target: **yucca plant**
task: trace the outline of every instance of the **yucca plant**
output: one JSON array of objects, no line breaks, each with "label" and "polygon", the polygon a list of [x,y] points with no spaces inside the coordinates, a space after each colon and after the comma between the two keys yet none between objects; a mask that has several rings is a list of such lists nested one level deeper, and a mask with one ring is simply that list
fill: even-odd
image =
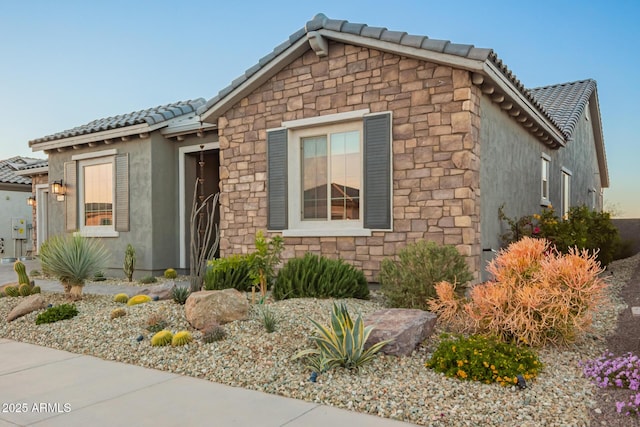
[{"label": "yucca plant", "polygon": [[379,342],[365,349],[365,344],[373,328],[372,326],[364,326],[364,322],[360,314],[353,322],[345,303],[339,304],[334,303],[333,306],[330,324],[327,328],[311,318],[310,320],[317,329],[316,334],[312,338],[317,347],[313,349],[302,350],[295,355],[294,360],[305,356],[312,365],[326,370],[339,366],[349,369],[358,369],[371,361],[377,352],[390,342],[389,340]]},{"label": "yucca plant", "polygon": [[191,293],[190,288],[186,287],[179,286],[175,286],[172,291],[172,298],[177,304],[184,305],[190,294]]},{"label": "yucca plant", "polygon": [[65,293],[75,298],[80,298],[85,281],[93,276],[96,272],[104,269],[108,258],[108,252],[99,240],[86,238],[79,235],[55,235],[41,245],[40,258],[43,270],[59,279],[63,285]]}]

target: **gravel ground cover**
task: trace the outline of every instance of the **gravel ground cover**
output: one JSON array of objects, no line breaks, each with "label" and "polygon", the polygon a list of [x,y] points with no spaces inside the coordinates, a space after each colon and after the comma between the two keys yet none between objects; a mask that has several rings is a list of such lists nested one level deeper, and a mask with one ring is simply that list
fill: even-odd
[{"label": "gravel ground cover", "polygon": [[[427,339],[410,357],[380,356],[358,372],[336,369],[318,376],[317,382],[309,381],[310,370],[301,362],[290,360],[295,353],[312,345],[308,337],[314,331],[308,317],[328,323],[333,300],[301,299],[269,302],[280,320],[276,332],[268,334],[255,314],[250,320],[223,325],[228,335],[223,341],[206,344],[201,339],[201,334],[189,327],[184,315],[184,307],[170,301],[153,302],[129,307],[112,301],[112,297],[88,295],[76,303],[79,313],[75,318],[51,324],[35,325],[36,312],[10,323],[0,320],[0,337],[191,376],[231,385],[429,426],[588,426],[590,417],[589,412],[598,406],[594,387],[582,374],[578,361],[601,355],[606,345],[605,337],[615,329],[618,313],[627,306],[616,295],[637,268],[640,255],[613,263],[606,275],[611,285],[612,300],[594,320],[594,331],[579,343],[567,348],[547,348],[539,351],[540,358],[545,365],[543,372],[523,390],[447,378],[423,367],[437,344],[437,336]],[[145,322],[152,314],[164,314],[172,331],[191,330],[195,340],[184,347],[151,347],[150,340],[152,334],[145,329]],[[383,298],[376,292],[370,301],[344,299],[351,313],[367,314],[383,308]],[[0,319],[4,319],[19,300],[14,298],[0,298]],[[48,302],[54,304],[67,302],[62,294],[44,293]],[[125,316],[110,320],[110,311],[120,307],[127,311]],[[139,342],[135,339],[140,335],[145,338]]]}]

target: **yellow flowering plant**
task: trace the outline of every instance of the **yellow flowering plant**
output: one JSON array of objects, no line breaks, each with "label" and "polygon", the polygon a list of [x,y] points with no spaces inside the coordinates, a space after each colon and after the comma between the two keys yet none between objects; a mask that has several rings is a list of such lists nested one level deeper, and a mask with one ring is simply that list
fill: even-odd
[{"label": "yellow flowering plant", "polygon": [[426,366],[449,377],[464,380],[480,381],[487,384],[497,383],[503,386],[509,386],[517,384],[519,375],[527,381],[536,377],[542,368],[541,364],[535,352],[527,347],[504,343],[496,339],[474,335],[467,337],[460,335],[452,335],[442,334],[440,342]]}]

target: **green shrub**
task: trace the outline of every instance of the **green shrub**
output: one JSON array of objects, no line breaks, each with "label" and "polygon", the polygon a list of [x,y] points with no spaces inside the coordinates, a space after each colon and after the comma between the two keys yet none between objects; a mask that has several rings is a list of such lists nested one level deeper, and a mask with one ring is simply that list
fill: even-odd
[{"label": "green shrub", "polygon": [[164,277],[168,279],[173,279],[177,278],[177,274],[176,270],[172,268],[169,268],[164,271]]},{"label": "green shrub", "polygon": [[208,266],[205,274],[203,286],[205,290],[219,290],[233,288],[243,292],[247,292],[251,290],[253,283],[250,267],[251,261],[251,256],[235,254],[230,256],[208,261]]},{"label": "green shrub", "polygon": [[553,208],[546,208],[539,214],[527,215],[515,220],[507,217],[501,206],[498,217],[509,225],[509,230],[501,236],[505,245],[519,240],[525,237],[546,238],[562,253],[567,254],[570,248],[586,249],[591,253],[597,253],[596,258],[604,268],[615,259],[622,243],[617,229],[612,223],[610,213],[592,210],[583,205],[571,207],[565,219],[558,218]]},{"label": "green shrub", "polygon": [[204,329],[202,333],[202,340],[206,343],[211,343],[223,340],[226,336],[226,332],[223,326],[217,324],[213,324]]},{"label": "green shrub", "polygon": [[165,346],[171,344],[173,338],[173,334],[169,331],[167,330],[163,330],[158,332],[151,338],[151,345],[154,346]]},{"label": "green shrub", "polygon": [[37,294],[41,293],[41,287],[39,286],[34,286],[31,290],[31,294]]},{"label": "green shrub", "polygon": [[33,277],[37,277],[41,276],[41,272],[39,270],[35,269],[29,272],[29,276]]},{"label": "green shrub", "polygon": [[537,356],[531,349],[501,342],[494,339],[477,336],[464,337],[443,335],[441,340],[426,366],[449,377],[482,382],[487,384],[496,382],[504,386],[515,385],[517,381],[517,376],[521,375],[525,380],[529,380],[537,376],[538,372],[542,369],[542,365]]},{"label": "green shrub", "polygon": [[106,277],[105,277],[103,272],[101,271],[97,271],[94,275],[93,279],[92,280],[96,282],[106,281]]},{"label": "green shrub", "polygon": [[184,305],[191,292],[189,287],[175,286],[172,290],[172,299],[177,303],[181,305]]},{"label": "green shrub", "polygon": [[153,276],[149,275],[139,279],[139,283],[144,284],[158,283],[157,282],[157,278]]},{"label": "green shrub", "polygon": [[146,321],[145,327],[148,331],[152,333],[156,333],[163,330],[169,326],[168,323],[163,315],[156,313],[149,315]]},{"label": "green shrub", "polygon": [[362,271],[339,259],[331,259],[308,253],[302,258],[293,258],[286,262],[279,272],[272,290],[274,298],[278,300],[290,298],[303,298],[307,297],[326,298],[357,298],[364,299],[369,296],[368,284]]},{"label": "green shrub", "polygon": [[387,258],[382,261],[379,277],[382,292],[387,298],[391,307],[412,308],[428,310],[427,300],[436,296],[434,286],[441,281],[446,281],[457,284],[456,291],[461,295],[465,293],[464,285],[473,278],[464,258],[454,246],[447,245],[441,246],[431,241],[419,241],[407,246],[399,252],[397,260]]},{"label": "green shrub", "polygon": [[63,304],[51,307],[46,310],[38,315],[36,319],[36,325],[48,323],[53,323],[62,320],[70,319],[74,317],[78,314],[78,310],[74,304]]},{"label": "green shrub", "polygon": [[334,303],[330,323],[327,328],[314,320],[310,319],[317,330],[312,339],[316,343],[316,348],[301,351],[295,355],[293,359],[302,358],[307,358],[309,367],[316,372],[322,372],[333,367],[340,366],[350,369],[358,369],[372,360],[377,352],[381,350],[390,341],[381,341],[365,349],[364,346],[373,328],[372,326],[364,326],[363,318],[359,315],[354,323],[344,303],[340,304]]}]

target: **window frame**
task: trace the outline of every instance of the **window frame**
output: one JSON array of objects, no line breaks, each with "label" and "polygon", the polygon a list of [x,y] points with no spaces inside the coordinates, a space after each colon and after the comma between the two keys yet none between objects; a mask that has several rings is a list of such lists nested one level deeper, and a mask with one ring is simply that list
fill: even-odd
[{"label": "window frame", "polygon": [[[115,155],[104,156],[78,159],[77,164],[78,171],[77,172],[77,181],[78,190],[77,195],[78,217],[78,227],[80,235],[87,237],[118,237],[120,233],[115,230],[116,222],[116,178]],[[100,165],[101,164],[110,164],[112,168],[112,174],[111,178],[112,182],[112,221],[110,225],[85,226],[85,205],[84,201],[85,195],[85,191],[84,168],[88,166]]]},{"label": "window frame", "polygon": [[[370,235],[371,231],[364,228],[364,213],[362,209],[364,205],[364,159],[363,155],[364,145],[364,127],[361,117],[357,120],[353,120],[330,123],[322,123],[316,126],[308,126],[288,129],[288,173],[290,178],[288,182],[288,202],[289,228],[283,231],[283,235],[287,236],[322,235],[332,236],[341,235]],[[359,131],[360,190],[360,205],[359,218],[355,220],[331,220],[330,215],[330,191],[328,195],[328,219],[302,219],[303,207],[302,144],[303,138],[327,135],[327,146],[331,143],[330,134],[351,131]],[[329,155],[326,162],[330,162]]]},{"label": "window frame", "polygon": [[564,219],[568,215],[571,204],[571,184],[572,172],[568,169],[563,167],[561,171],[561,202],[562,200],[561,207],[562,216]]},{"label": "window frame", "polygon": [[551,158],[547,155],[543,153],[541,156],[540,171],[540,192],[540,205],[545,206],[545,207],[551,205],[550,198],[550,180]]}]

